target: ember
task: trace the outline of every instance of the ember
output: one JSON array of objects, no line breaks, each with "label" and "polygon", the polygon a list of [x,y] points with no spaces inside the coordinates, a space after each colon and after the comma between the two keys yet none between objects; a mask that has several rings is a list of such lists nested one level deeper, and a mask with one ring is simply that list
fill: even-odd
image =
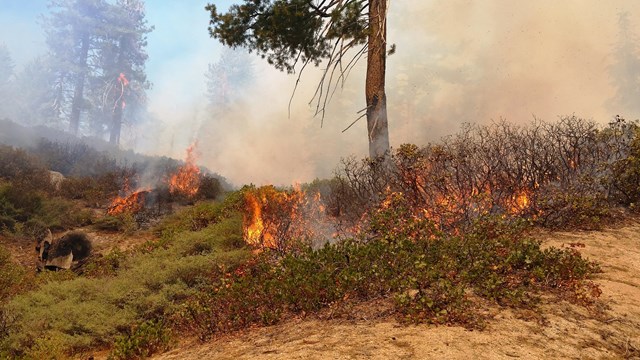
[{"label": "ember", "polygon": [[513,215],[520,214],[528,210],[531,204],[530,196],[527,191],[522,191],[513,195],[513,205],[511,206],[510,213]]},{"label": "ember", "polygon": [[185,165],[179,168],[178,172],[172,175],[168,182],[170,191],[173,194],[181,194],[191,198],[197,194],[200,184],[200,170],[195,164],[196,158],[194,152],[198,143],[195,143],[187,148],[187,156],[185,161]]}]

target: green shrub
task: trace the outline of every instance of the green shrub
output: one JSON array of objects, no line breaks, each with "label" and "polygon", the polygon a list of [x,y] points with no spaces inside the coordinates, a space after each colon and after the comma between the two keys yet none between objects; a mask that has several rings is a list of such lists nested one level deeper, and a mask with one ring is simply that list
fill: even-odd
[{"label": "green shrub", "polygon": [[237,330],[256,324],[274,324],[288,313],[304,314],[346,301],[362,301],[380,298],[393,298],[396,312],[402,321],[478,326],[483,320],[473,303],[476,297],[505,306],[532,307],[537,304],[540,292],[549,292],[566,299],[585,304],[599,295],[597,288],[586,279],[599,268],[575,251],[566,249],[541,249],[540,243],[525,236],[526,223],[496,217],[478,219],[464,235],[450,236],[438,232],[430,221],[410,211],[410,206],[401,194],[395,194],[380,210],[373,213],[369,222],[369,240],[348,240],[316,250],[311,249],[274,258],[267,250],[239,268],[218,268],[211,274],[209,283],[185,304],[180,317],[188,319],[181,326],[197,328],[203,339],[216,333]]},{"label": "green shrub", "polygon": [[2,304],[8,299],[14,296],[21,291],[21,290],[25,285],[25,281],[26,271],[21,267],[16,265],[11,259],[10,253],[2,246],[0,246],[0,304]]},{"label": "green shrub", "polygon": [[171,333],[161,321],[146,321],[132,329],[128,335],[119,337],[115,342],[114,347],[108,359],[113,360],[117,360],[140,359],[145,358],[155,353],[163,351],[168,349],[171,339]]},{"label": "green shrub", "polygon": [[[82,277],[67,271],[40,273],[37,278],[38,285],[35,290],[14,297],[7,303],[5,315],[12,320],[8,327],[7,336],[0,343],[0,353],[9,354],[14,357],[40,358],[48,353],[44,350],[51,346],[53,357],[63,358],[97,347],[107,347],[116,344],[116,356],[139,356],[146,346],[159,346],[157,340],[168,334],[156,327],[158,323],[176,313],[186,300],[193,297],[209,280],[212,269],[217,266],[234,267],[247,260],[250,253],[247,248],[230,247],[228,237],[241,236],[241,220],[237,214],[229,218],[200,231],[175,234],[175,238],[161,246],[124,253],[116,250],[103,257],[94,257],[81,268]],[[196,247],[207,251],[194,251]],[[132,324],[142,324],[132,329]]]},{"label": "green shrub", "polygon": [[137,224],[133,215],[127,212],[115,215],[111,215],[105,216],[99,219],[94,222],[93,227],[98,230],[105,231],[118,232],[131,233],[137,229]]},{"label": "green shrub", "polygon": [[105,255],[97,254],[99,255],[94,256],[82,267],[78,270],[79,274],[87,277],[98,278],[116,276],[119,269],[123,266],[126,261],[127,255],[126,253],[116,248]]},{"label": "green shrub", "polygon": [[[90,210],[82,208],[72,201],[56,197],[51,197],[42,192],[28,189],[10,183],[0,184],[0,226],[10,231],[22,230],[26,236],[30,236],[40,232],[44,228],[49,228],[53,230],[64,230],[87,225],[92,222],[93,215]],[[20,228],[16,225],[21,222]]]},{"label": "green shrub", "polygon": [[201,198],[208,199],[216,199],[222,194],[223,190],[222,185],[218,179],[210,175],[205,175],[201,177],[197,196]]},{"label": "green shrub", "polygon": [[49,173],[44,165],[34,157],[30,155],[25,151],[20,149],[15,149],[11,147],[0,145],[0,179],[11,181],[15,187],[28,192],[34,191],[49,192],[53,191],[53,187],[50,180]]}]

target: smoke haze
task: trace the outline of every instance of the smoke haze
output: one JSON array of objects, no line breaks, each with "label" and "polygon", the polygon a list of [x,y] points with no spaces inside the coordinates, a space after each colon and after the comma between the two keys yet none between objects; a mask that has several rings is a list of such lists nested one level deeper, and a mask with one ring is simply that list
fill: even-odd
[{"label": "smoke haze", "polygon": [[[404,0],[390,2],[387,41],[398,49],[387,61],[387,87],[391,144],[395,147],[408,141],[422,145],[457,131],[463,122],[486,123],[503,118],[512,123],[526,124],[537,117],[551,122],[559,116],[573,114],[605,124],[617,113],[631,120],[640,117],[633,109],[612,108],[611,102],[616,93],[616,79],[612,78],[610,68],[616,64],[616,50],[620,43],[619,14],[629,13],[630,32],[640,35],[640,2],[633,0],[602,1],[592,0],[483,1],[459,0],[441,1]],[[254,183],[290,184],[330,176],[342,157],[367,155],[366,122],[363,118],[347,132],[341,131],[358,117],[357,112],[364,107],[365,58],[353,70],[345,88],[338,91],[330,103],[321,129],[319,117],[313,117],[315,106],[309,105],[319,76],[319,69],[306,69],[289,112],[288,105],[297,77],[276,71],[253,53],[253,81],[244,90],[242,99],[223,113],[209,111],[204,95],[206,66],[219,60],[221,45],[207,34],[208,14],[203,10],[205,3],[185,6],[147,4],[149,23],[157,27],[149,36],[149,79],[155,84],[149,95],[149,105],[154,119],[127,130],[130,134],[124,144],[149,153],[182,158],[187,145],[198,139],[199,162],[237,184]],[[159,42],[185,49],[171,52],[154,50]],[[170,21],[160,21],[159,12],[173,15]],[[626,76],[638,77],[638,68]],[[228,5],[218,5],[224,11]]]}]

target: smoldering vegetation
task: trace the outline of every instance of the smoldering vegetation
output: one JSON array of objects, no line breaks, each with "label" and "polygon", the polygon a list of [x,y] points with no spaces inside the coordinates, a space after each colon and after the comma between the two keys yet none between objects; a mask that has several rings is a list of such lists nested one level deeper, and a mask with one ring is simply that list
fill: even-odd
[{"label": "smoldering vegetation", "polygon": [[[284,253],[306,247],[360,235],[376,238],[376,234],[367,233],[372,219],[378,212],[397,207],[407,217],[432,224],[438,230],[448,234],[463,233],[484,219],[491,218],[517,223],[524,220],[532,225],[553,229],[596,229],[638,211],[640,198],[638,157],[640,149],[640,123],[618,117],[605,126],[574,116],[566,116],[555,122],[535,121],[523,127],[503,121],[487,125],[465,125],[457,133],[427,145],[404,144],[393,150],[389,157],[375,160],[347,158],[342,161],[333,178],[313,181],[297,188],[277,189],[272,186],[246,188],[246,225],[250,243]],[[393,222],[378,224],[380,230],[402,227]]]},{"label": "smoldering vegetation", "polygon": [[535,121],[525,127],[502,121],[484,126],[467,124],[457,133],[438,142],[422,146],[407,144],[396,148],[388,161],[359,160],[352,158],[344,160],[332,184],[333,192],[327,207],[335,210],[350,227],[360,221],[368,209],[379,205],[395,193],[406,199],[414,215],[434,221],[437,227],[446,231],[463,228],[484,216],[527,218],[539,225],[554,228],[581,227],[597,227],[614,213],[617,206],[637,211],[640,198],[638,158],[640,147],[640,134],[638,122],[619,118],[605,126],[574,116],[567,116],[554,123]]},{"label": "smoldering vegetation", "polygon": [[147,222],[150,218],[164,212],[172,202],[207,198],[216,198],[231,187],[223,178],[203,168],[198,168],[199,191],[193,199],[187,199],[171,193],[166,181],[184,165],[183,161],[162,157],[151,157],[117,149],[98,139],[81,139],[47,128],[28,128],[6,121],[2,123],[4,131],[1,136],[14,146],[0,145],[0,230],[34,237],[47,227],[56,232],[90,224],[95,220],[92,209],[104,209],[110,206],[117,196],[126,196],[135,191],[146,189],[149,193],[146,213],[140,215],[139,223]]}]

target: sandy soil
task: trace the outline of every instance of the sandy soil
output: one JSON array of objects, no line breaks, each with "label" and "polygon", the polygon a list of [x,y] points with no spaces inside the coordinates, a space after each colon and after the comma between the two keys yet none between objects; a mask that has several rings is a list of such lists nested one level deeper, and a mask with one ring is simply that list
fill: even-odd
[{"label": "sandy soil", "polygon": [[153,357],[158,360],[181,359],[423,359],[599,359],[640,358],[640,223],[634,222],[619,228],[596,232],[562,233],[539,233],[549,247],[573,243],[585,244],[580,250],[585,256],[599,261],[604,272],[595,278],[603,292],[601,300],[610,307],[603,313],[589,312],[584,308],[561,302],[543,305],[540,313],[496,308],[485,330],[472,332],[461,327],[403,326],[391,319],[375,320],[340,320],[296,319],[275,326],[250,330],[202,344],[195,341],[185,341],[172,351]]}]

